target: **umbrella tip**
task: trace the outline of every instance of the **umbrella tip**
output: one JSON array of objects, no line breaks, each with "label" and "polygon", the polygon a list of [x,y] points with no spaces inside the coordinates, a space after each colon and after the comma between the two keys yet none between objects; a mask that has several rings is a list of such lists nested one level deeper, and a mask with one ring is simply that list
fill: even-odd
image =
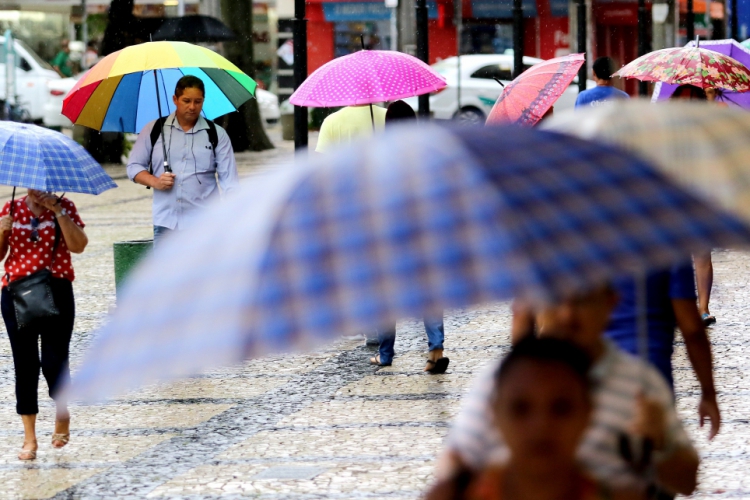
[{"label": "umbrella tip", "polygon": [[494,80],[501,85],[502,88],[505,88],[505,84],[497,77],[493,77]]},{"label": "umbrella tip", "polygon": [[362,50],[365,50],[364,37],[363,33],[362,35],[361,33],[360,36],[361,46]]}]

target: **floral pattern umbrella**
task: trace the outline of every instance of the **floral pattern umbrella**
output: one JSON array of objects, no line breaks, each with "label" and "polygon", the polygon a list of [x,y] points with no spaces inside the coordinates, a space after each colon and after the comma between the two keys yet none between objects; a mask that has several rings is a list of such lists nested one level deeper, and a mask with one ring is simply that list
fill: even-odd
[{"label": "floral pattern umbrella", "polygon": [[625,66],[614,75],[624,78],[633,78],[644,81],[683,85],[688,84],[703,88],[715,88],[737,92],[745,92],[750,91],[750,70],[739,62],[732,58],[714,51],[698,47],[681,47],[658,50],[640,57]]},{"label": "floral pattern umbrella", "polygon": [[579,69],[585,60],[585,54],[573,54],[566,56],[552,59],[533,66],[520,75],[507,86],[493,107],[485,124],[512,123],[528,126],[532,126],[539,122],[544,115],[568,87],[575,77]]}]

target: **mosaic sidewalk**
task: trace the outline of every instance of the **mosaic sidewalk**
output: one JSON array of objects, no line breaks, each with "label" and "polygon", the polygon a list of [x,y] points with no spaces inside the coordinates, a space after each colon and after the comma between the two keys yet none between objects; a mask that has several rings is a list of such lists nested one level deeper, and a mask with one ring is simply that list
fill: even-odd
[{"label": "mosaic sidewalk", "polygon": [[[473,376],[489,361],[509,349],[509,307],[505,304],[490,304],[466,311],[451,311],[446,314],[446,354],[452,362],[447,374],[433,377],[423,374],[426,344],[421,322],[407,319],[398,326],[397,356],[392,367],[377,369],[366,362],[375,351],[360,340],[342,340],[311,353],[254,360],[238,366],[219,368],[200,376],[165,386],[148,387],[100,406],[74,406],[71,444],[62,450],[53,450],[48,440],[53,428],[53,403],[43,394],[38,429],[40,442],[39,457],[34,463],[21,463],[15,458],[22,441],[21,423],[14,411],[12,360],[6,334],[0,331],[0,498],[97,498],[108,497],[155,498],[224,498],[246,496],[271,499],[294,498],[365,498],[416,499],[429,483],[437,453]],[[724,252],[715,255],[716,283],[712,309],[720,321],[711,332],[716,362],[716,376],[724,418],[722,433],[709,444],[696,419],[697,385],[680,342],[676,354],[677,404],[702,453],[701,488],[695,499],[750,498],[750,364],[747,354],[750,343],[745,331],[750,317],[750,255]],[[150,192],[127,181],[121,167],[109,170],[121,187],[98,197],[72,195],[85,221],[91,243],[86,253],[73,259],[78,275],[75,287],[78,311],[72,348],[72,363],[75,370],[94,330],[114,303],[112,242],[150,237]],[[279,150],[260,154],[238,154],[242,176],[251,176],[262,169],[279,168],[292,155],[289,143]],[[0,200],[11,193],[0,187]],[[40,394],[47,389],[42,380]]]}]

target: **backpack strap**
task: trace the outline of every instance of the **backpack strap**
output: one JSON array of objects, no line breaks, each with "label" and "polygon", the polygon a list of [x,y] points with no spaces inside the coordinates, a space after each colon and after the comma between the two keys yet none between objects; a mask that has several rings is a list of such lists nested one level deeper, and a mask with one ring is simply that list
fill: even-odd
[{"label": "backpack strap", "polygon": [[166,121],[167,117],[161,117],[156,120],[150,134],[151,152],[149,158],[149,173],[153,176],[153,150],[155,145],[159,138],[162,133],[163,127]]},{"label": "backpack strap", "polygon": [[215,169],[217,164],[217,159],[216,150],[218,146],[218,134],[216,126],[214,122],[210,120],[206,119],[208,127],[207,131],[208,135],[209,143],[211,144],[214,161],[213,163]]}]

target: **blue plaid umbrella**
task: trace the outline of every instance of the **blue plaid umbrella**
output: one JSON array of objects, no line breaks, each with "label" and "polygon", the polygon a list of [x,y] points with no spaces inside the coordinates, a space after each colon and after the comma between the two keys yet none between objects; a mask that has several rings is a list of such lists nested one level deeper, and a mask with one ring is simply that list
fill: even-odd
[{"label": "blue plaid umbrella", "polygon": [[96,161],[77,143],[63,134],[40,126],[4,121],[0,121],[0,184],[52,192],[59,191],[92,194],[99,194],[106,190],[117,187],[115,183]]},{"label": "blue plaid umbrella", "polygon": [[318,345],[338,335],[430,311],[516,296],[543,303],[593,287],[624,273],[656,269],[686,260],[694,251],[750,244],[750,229],[737,220],[705,204],[629,154],[609,147],[549,132],[518,128],[485,128],[458,130],[425,127],[398,129],[315,160],[305,168],[288,168],[248,181],[236,196],[210,209],[195,221],[195,228],[176,235],[149,257],[126,283],[116,311],[101,330],[75,378],[74,396],[93,400],[160,379],[191,375],[207,368],[273,352]]}]

